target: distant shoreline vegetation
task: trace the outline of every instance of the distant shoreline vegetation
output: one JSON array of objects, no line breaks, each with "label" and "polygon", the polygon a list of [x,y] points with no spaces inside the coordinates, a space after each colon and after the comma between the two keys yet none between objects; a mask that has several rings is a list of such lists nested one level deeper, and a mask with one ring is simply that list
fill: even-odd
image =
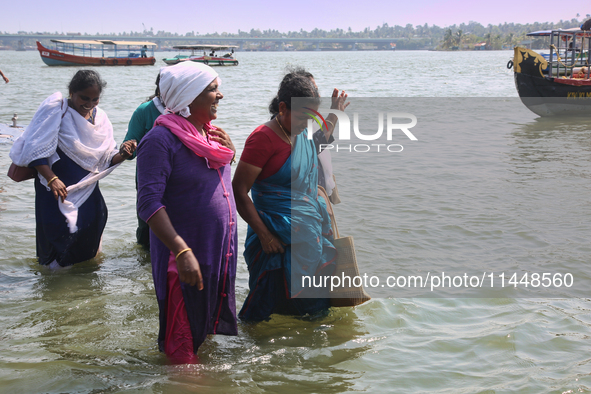
[{"label": "distant shoreline vegetation", "polygon": [[[386,23],[373,29],[369,28],[354,33],[351,29],[336,29],[328,31],[316,28],[309,32],[302,29],[296,32],[290,31],[286,33],[275,30],[266,30],[252,29],[248,32],[239,30],[238,33],[215,33],[201,34],[193,31],[182,34],[161,31],[145,30],[141,32],[127,32],[104,34],[93,34],[73,32],[63,33],[53,32],[28,32],[20,31],[16,34],[48,34],[80,37],[89,36],[114,36],[139,39],[158,38],[162,47],[171,47],[175,44],[175,38],[189,38],[216,40],[214,38],[268,38],[271,42],[283,38],[295,39],[300,38],[312,39],[317,38],[361,38],[365,39],[378,38],[393,38],[392,48],[407,50],[422,50],[426,49],[447,50],[496,49],[509,49],[516,45],[526,45],[534,49],[546,47],[549,39],[542,37],[527,37],[526,34],[537,30],[566,29],[580,26],[586,18],[574,18],[568,21],[523,24],[507,23],[485,26],[474,21],[446,27],[423,25],[390,26]],[[313,49],[310,42],[290,41],[280,49],[301,50]],[[243,44],[242,50],[272,50],[278,48],[272,45],[266,46],[262,42]],[[322,48],[335,50],[342,49],[351,49],[335,43]],[[1,45],[11,47],[14,39],[3,40],[0,34]],[[34,39],[24,39],[19,45],[34,45]],[[357,49],[372,49],[370,44],[359,44]],[[4,31],[3,34],[13,34]]]}]

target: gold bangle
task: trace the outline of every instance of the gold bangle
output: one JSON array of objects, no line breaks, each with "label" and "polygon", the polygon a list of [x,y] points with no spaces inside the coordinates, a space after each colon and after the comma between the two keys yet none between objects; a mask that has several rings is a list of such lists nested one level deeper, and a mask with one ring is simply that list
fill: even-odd
[{"label": "gold bangle", "polygon": [[274,238],[271,238],[271,239],[268,243],[269,246],[274,240]]},{"label": "gold bangle", "polygon": [[54,181],[59,178],[57,177],[59,176],[54,176],[54,177],[50,179],[47,183],[47,187],[48,186]]},{"label": "gold bangle", "polygon": [[329,120],[327,119],[325,119],[326,122],[331,124],[334,130],[335,127],[335,124]]},{"label": "gold bangle", "polygon": [[182,250],[176,255],[175,260],[178,260],[179,257],[186,252],[191,251],[193,250],[190,248],[186,248]]}]

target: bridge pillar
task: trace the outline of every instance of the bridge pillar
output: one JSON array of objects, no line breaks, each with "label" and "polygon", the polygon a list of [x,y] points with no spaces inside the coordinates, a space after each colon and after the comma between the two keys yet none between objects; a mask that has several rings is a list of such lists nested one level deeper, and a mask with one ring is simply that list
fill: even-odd
[{"label": "bridge pillar", "polygon": [[320,41],[318,41],[316,45],[316,51],[320,51],[321,50],[320,47]]},{"label": "bridge pillar", "polygon": [[356,48],[357,43],[355,42],[353,42],[351,46],[351,50],[354,51],[358,50],[357,49],[357,46]]}]

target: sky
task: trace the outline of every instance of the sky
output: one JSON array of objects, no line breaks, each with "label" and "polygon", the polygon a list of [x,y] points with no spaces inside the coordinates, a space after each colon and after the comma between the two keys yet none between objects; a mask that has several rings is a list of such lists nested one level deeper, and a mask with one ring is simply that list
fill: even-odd
[{"label": "sky", "polygon": [[93,34],[98,33],[105,34],[144,30],[165,31],[182,34],[193,32],[201,34],[244,31],[273,29],[282,32],[319,29],[328,30],[339,28],[360,31],[368,27],[373,29],[386,23],[390,26],[411,24],[415,26],[427,24],[443,27],[474,21],[484,25],[504,23],[556,22],[576,18],[580,13],[579,21],[591,12],[591,2],[544,0],[532,1],[498,0],[485,2],[461,0],[333,0],[303,0],[296,2],[261,0],[217,0],[212,2],[181,0],[135,0],[102,0],[98,2],[84,2],[68,0],[5,0],[0,8],[2,16],[0,24],[0,32],[15,33],[19,31],[34,32],[76,32]]}]

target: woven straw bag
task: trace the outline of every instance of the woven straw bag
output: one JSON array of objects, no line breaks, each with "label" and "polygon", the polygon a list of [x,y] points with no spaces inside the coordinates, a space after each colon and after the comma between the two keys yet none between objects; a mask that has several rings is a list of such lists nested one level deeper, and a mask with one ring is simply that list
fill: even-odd
[{"label": "woven straw bag", "polygon": [[333,275],[342,278],[351,277],[351,284],[348,280],[342,281],[341,286],[332,290],[331,295],[331,306],[336,307],[349,307],[359,305],[371,299],[362,286],[357,287],[353,285],[353,278],[360,276],[357,263],[353,237],[349,236],[345,237],[341,237],[339,233],[331,203],[325,189],[319,186],[319,195],[325,198],[329,215],[330,215],[332,228],[335,238],[333,243],[337,251],[336,268]]}]

